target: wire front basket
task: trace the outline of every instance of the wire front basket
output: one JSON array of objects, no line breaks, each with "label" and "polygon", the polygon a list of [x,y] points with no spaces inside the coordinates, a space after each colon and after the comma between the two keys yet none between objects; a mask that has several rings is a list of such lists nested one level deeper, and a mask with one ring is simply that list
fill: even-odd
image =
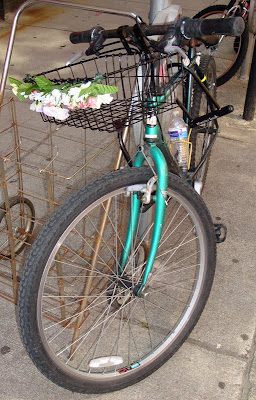
[{"label": "wire front basket", "polygon": [[57,84],[61,84],[68,82],[74,84],[87,81],[93,79],[97,73],[102,75],[102,84],[117,86],[119,91],[113,95],[113,101],[109,104],[104,104],[98,109],[91,108],[70,110],[69,117],[63,121],[58,120],[53,117],[49,117],[42,113],[43,121],[79,128],[88,128],[95,130],[112,132],[118,130],[122,126],[131,125],[143,120],[147,116],[149,107],[153,106],[158,109],[158,113],[162,113],[175,107],[175,87],[177,84],[170,59],[166,55],[156,58],[148,60],[143,59],[139,54],[129,55],[113,54],[87,60],[39,74],[36,76],[43,76]]}]

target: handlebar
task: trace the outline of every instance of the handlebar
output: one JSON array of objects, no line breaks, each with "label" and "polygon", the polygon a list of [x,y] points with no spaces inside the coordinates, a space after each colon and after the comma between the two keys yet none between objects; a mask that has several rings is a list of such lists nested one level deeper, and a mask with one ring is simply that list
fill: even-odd
[{"label": "handlebar", "polygon": [[240,36],[243,32],[245,27],[244,21],[242,17],[235,17],[233,18],[209,19],[210,20],[204,19],[184,19],[181,24],[181,32],[186,39],[195,38],[199,39],[204,36],[215,35]]},{"label": "handlebar", "polygon": [[[239,17],[233,17],[235,18],[208,19],[198,19],[182,18],[176,23],[171,23],[168,25],[149,25],[143,24],[139,26],[140,32],[146,37],[155,35],[164,36],[160,42],[162,43],[162,47],[156,46],[158,50],[163,50],[169,40],[172,38],[175,45],[179,45],[184,40],[194,38],[200,39],[205,36],[214,35],[240,36],[243,32],[245,25],[243,18]],[[100,49],[105,41],[105,40],[123,37],[129,40],[134,44],[134,40],[136,43],[136,35],[135,28],[138,32],[138,24],[133,27],[127,26],[112,30],[106,30],[103,28],[98,26],[86,31],[78,32],[72,32],[70,35],[70,40],[73,44],[84,43],[94,43],[96,49]]]}]

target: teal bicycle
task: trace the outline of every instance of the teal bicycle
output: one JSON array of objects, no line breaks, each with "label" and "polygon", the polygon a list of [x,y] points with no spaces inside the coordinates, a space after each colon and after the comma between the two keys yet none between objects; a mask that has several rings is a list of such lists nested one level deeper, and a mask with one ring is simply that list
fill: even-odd
[{"label": "teal bicycle", "polygon": [[[114,391],[135,383],[152,373],[174,354],[191,332],[204,308],[213,282],[216,259],[216,234],[211,218],[203,201],[193,187],[196,180],[203,184],[207,170],[205,166],[217,134],[217,118],[231,111],[230,105],[221,109],[215,99],[214,63],[211,58],[202,58],[201,63],[191,47],[187,55],[182,48],[193,38],[213,33],[239,35],[243,28],[240,18],[223,21],[191,20],[186,18],[167,26],[147,26],[139,22],[133,27],[124,27],[110,31],[97,27],[85,32],[70,34],[73,42],[90,42],[88,55],[97,53],[98,57],[48,72],[45,76],[60,81],[62,72],[71,71],[73,80],[75,68],[83,68],[84,73],[90,69],[101,73],[107,84],[115,84],[120,88],[115,101],[96,110],[74,110],[65,122],[43,117],[51,122],[86,127],[118,133],[121,148],[129,167],[115,171],[88,184],[66,201],[48,221],[33,244],[22,274],[19,291],[18,314],[21,336],[28,353],[39,370],[54,382],[70,390],[86,393]],[[180,109],[189,127],[190,137],[182,145],[189,149],[187,165],[179,166],[179,159],[170,151],[163,129],[165,118],[176,109]],[[138,152],[132,161],[126,148],[124,134],[133,125],[142,134],[138,140]],[[106,39],[116,39],[124,46],[126,54],[115,53],[103,44]],[[147,37],[153,35],[164,35],[157,42]]]}]

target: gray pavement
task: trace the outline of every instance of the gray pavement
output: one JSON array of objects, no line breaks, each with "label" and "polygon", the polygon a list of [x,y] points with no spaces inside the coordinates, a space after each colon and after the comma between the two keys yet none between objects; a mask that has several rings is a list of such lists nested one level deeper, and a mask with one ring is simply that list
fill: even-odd
[{"label": "gray pavement", "polygon": [[[26,354],[19,337],[13,304],[0,298],[0,380],[0,400],[15,400],[92,399],[109,400],[133,399],[176,400],[256,400],[256,314],[255,310],[256,298],[256,249],[255,245],[256,239],[255,229],[256,223],[255,205],[256,189],[256,165],[254,161],[256,149],[256,121],[246,122],[242,120],[242,114],[247,82],[236,77],[218,90],[218,99],[221,104],[233,104],[236,112],[220,120],[221,132],[212,154],[207,182],[203,197],[207,204],[214,220],[225,223],[228,228],[228,235],[225,243],[218,245],[218,257],[215,281],[206,307],[196,327],[186,342],[170,361],[151,376],[138,384],[118,392],[101,395],[83,395],[69,392],[51,383],[38,372]],[[91,18],[77,11],[60,9],[51,12],[40,6],[35,12],[31,12],[24,16],[17,36],[9,76],[21,77],[28,72],[47,70],[52,67],[57,60],[59,65],[68,58],[73,50],[67,40],[69,31],[89,28],[96,23],[111,27],[110,16],[95,15]],[[108,6],[136,12],[146,20],[149,8],[149,0],[125,2],[118,0],[109,0]],[[216,2],[206,0],[194,0],[193,4],[181,0],[185,15],[193,15],[197,11]],[[7,34],[11,17],[9,14],[6,22],[0,24],[1,51],[0,64],[2,65],[8,38]],[[18,119],[25,123],[30,122],[31,118],[30,112],[25,108],[18,108]],[[104,5],[103,0],[94,0],[93,5]],[[11,94],[7,88],[6,99]],[[125,23],[119,19],[116,25]]]}]

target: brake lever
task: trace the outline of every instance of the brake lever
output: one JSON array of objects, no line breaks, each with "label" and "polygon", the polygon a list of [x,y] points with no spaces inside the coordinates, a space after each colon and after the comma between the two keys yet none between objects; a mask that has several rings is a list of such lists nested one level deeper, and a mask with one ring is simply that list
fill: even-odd
[{"label": "brake lever", "polygon": [[99,54],[99,52],[103,47],[99,40],[95,41],[90,42],[90,44],[88,48],[85,52],[86,57],[87,56],[94,55],[94,54],[98,56]]},{"label": "brake lever", "polygon": [[105,29],[99,26],[95,27],[91,30],[91,38],[89,47],[85,52],[85,53],[87,56],[95,54],[98,55],[100,50],[103,48],[103,44],[105,40],[102,35],[105,30]]},{"label": "brake lever", "polygon": [[83,56],[98,55],[100,50],[103,48],[103,44],[105,40],[102,35],[103,31],[104,33],[104,28],[103,28],[99,26],[92,28],[90,32],[90,41],[89,48],[86,50],[76,54],[67,61],[66,66],[69,66]]},{"label": "brake lever", "polygon": [[81,52],[76,54],[72,57],[66,62],[66,66],[68,66],[75,62],[76,61],[84,56],[85,56],[85,51],[83,51]]}]

